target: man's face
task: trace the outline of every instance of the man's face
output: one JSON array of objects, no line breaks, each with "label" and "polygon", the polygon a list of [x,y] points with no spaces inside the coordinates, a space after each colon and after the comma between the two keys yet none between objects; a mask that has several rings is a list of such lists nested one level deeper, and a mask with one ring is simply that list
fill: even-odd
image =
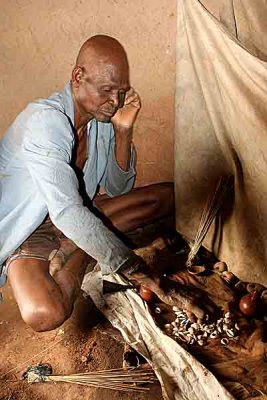
[{"label": "man's face", "polygon": [[90,70],[83,67],[80,81],[76,89],[76,100],[80,109],[83,114],[102,122],[109,122],[119,108],[123,106],[126,92],[130,89],[128,66],[126,62],[116,63],[100,62],[90,68]]}]

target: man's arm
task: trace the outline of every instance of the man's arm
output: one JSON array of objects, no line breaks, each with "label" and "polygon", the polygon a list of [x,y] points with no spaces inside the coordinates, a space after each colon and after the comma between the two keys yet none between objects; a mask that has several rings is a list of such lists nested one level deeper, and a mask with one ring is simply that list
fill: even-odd
[{"label": "man's arm", "polygon": [[130,164],[131,155],[132,139],[133,128],[114,128],[115,136],[115,154],[116,160],[121,169],[125,172],[129,170]]},{"label": "man's arm", "polygon": [[115,134],[115,154],[117,162],[120,167],[123,171],[128,171],[130,166],[131,152],[132,141],[133,133],[133,126],[138,114],[141,107],[141,103],[140,98],[132,87],[126,94],[124,104],[121,108],[120,107],[114,116],[111,121],[112,122]]},{"label": "man's arm", "polygon": [[132,87],[126,95],[123,107],[118,110],[112,119],[111,137],[109,151],[105,172],[99,184],[103,186],[107,194],[111,197],[123,194],[128,192],[133,188],[136,174],[135,170],[136,154],[134,146],[132,142],[133,126],[141,106],[140,98]]}]

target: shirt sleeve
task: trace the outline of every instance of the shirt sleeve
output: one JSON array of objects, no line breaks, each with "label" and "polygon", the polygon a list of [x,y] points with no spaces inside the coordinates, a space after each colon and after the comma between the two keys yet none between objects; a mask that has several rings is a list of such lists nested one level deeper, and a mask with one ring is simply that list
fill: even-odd
[{"label": "shirt sleeve", "polygon": [[74,241],[76,245],[98,261],[104,274],[115,272],[126,264],[134,257],[134,253],[110,231],[96,215],[83,205],[83,201],[79,193],[78,181],[74,172],[70,165],[74,140],[72,132],[66,117],[55,110],[45,110],[32,117],[28,126],[29,134],[24,138],[23,149],[27,166],[33,181],[47,206],[50,217],[55,226],[67,237]]},{"label": "shirt sleeve", "polygon": [[136,153],[133,143],[131,146],[130,165],[128,171],[125,171],[118,165],[115,154],[115,137],[113,127],[112,128],[110,145],[107,163],[105,171],[100,183],[101,186],[103,186],[107,194],[111,197],[123,194],[129,192],[133,188],[135,180],[136,174],[135,170],[136,158]]}]

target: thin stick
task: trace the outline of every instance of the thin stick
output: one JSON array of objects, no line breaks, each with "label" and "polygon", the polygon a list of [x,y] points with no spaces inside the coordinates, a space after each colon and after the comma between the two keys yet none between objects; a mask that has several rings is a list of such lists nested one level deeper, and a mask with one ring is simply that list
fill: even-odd
[{"label": "thin stick", "polygon": [[65,383],[73,383],[84,386],[92,386],[98,388],[104,388],[113,390],[132,391],[141,392],[145,392],[149,391],[149,388],[136,387],[132,387],[124,385],[117,385],[115,386],[110,384],[98,383],[88,383],[76,382],[65,380],[60,382]]},{"label": "thin stick", "polygon": [[75,383],[76,384],[86,386],[91,386],[100,388],[105,388],[115,390],[135,391],[138,392],[145,392],[151,390],[148,388],[135,386],[138,384],[147,384],[155,381],[145,381],[131,382],[127,383],[125,380],[121,382],[116,380],[106,381],[103,382],[103,379],[76,379],[72,379],[72,375],[68,376],[44,376],[44,381],[49,382]]}]

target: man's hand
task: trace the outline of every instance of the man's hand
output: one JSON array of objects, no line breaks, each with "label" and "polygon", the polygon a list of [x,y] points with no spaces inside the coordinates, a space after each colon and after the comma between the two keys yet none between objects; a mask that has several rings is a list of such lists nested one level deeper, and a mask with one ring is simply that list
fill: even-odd
[{"label": "man's hand", "polygon": [[141,102],[139,97],[132,87],[126,94],[124,102],[124,105],[120,108],[118,110],[111,120],[114,129],[116,142],[115,149],[115,154],[117,162],[121,169],[125,171],[129,169],[131,153],[132,134],[133,130],[133,125],[135,121],[139,111],[141,107]]},{"label": "man's hand", "polygon": [[119,108],[115,115],[112,117],[111,121],[113,125],[116,133],[116,129],[121,130],[128,130],[132,128],[136,119],[138,114],[141,107],[141,101],[139,96],[132,87],[126,94],[123,106]]}]

